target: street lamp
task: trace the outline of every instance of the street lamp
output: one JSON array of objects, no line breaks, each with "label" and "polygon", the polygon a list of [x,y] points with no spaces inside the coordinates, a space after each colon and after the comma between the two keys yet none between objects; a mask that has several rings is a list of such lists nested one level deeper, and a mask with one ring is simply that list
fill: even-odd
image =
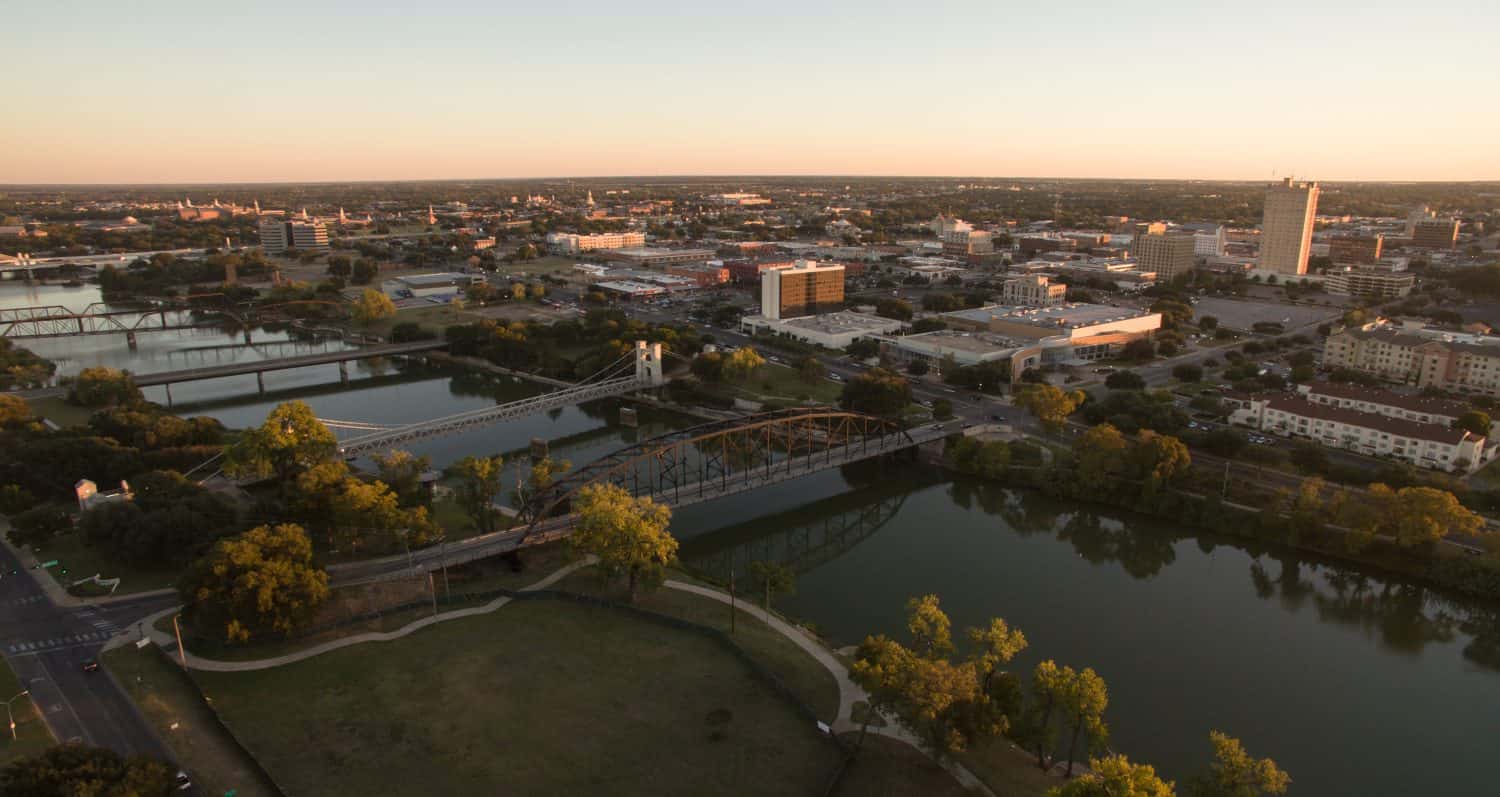
[{"label": "street lamp", "polygon": [[18,698],[29,695],[29,690],[25,690],[5,701],[10,731],[14,742],[17,738],[17,727],[11,712],[11,703]]}]

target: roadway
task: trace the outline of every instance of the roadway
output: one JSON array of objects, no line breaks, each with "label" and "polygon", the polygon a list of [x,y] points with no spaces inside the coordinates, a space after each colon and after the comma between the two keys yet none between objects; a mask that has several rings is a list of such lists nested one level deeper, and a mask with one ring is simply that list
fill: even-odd
[{"label": "roadway", "polygon": [[56,605],[40,587],[36,579],[50,576],[26,569],[9,546],[0,546],[0,645],[0,652],[32,699],[48,728],[59,742],[77,742],[110,749],[126,755],[145,754],[170,762],[173,758],[136,709],[129,697],[105,671],[84,672],[83,663],[96,658],[108,638],[121,631],[128,631],[145,616],[177,604],[176,594],[128,598],[93,606],[69,607]]}]

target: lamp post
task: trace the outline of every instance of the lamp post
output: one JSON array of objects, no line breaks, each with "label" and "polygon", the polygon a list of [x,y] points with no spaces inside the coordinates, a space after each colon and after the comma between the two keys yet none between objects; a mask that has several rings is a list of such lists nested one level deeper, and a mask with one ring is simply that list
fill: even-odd
[{"label": "lamp post", "polygon": [[11,712],[11,703],[18,698],[29,695],[29,690],[23,690],[23,691],[5,701],[10,731],[14,742],[17,738],[17,726],[15,721]]}]

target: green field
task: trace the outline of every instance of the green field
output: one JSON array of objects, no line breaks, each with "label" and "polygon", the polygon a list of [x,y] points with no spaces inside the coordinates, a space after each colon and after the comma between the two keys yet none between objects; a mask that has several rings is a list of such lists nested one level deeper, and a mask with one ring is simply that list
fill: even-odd
[{"label": "green field", "polygon": [[[16,738],[12,739],[8,725],[0,726],[0,767],[15,760],[32,756],[45,750],[55,744],[54,739],[28,696],[20,696],[10,702],[10,714],[16,724]],[[20,694],[23,688],[13,672],[4,661],[0,659],[0,702]]]},{"label": "green field", "polygon": [[732,656],[710,640],[611,610],[550,601],[516,603],[489,615],[441,624],[394,642],[349,648],[276,669],[241,673],[200,673],[200,683],[227,723],[289,793],[308,794],[810,794],[819,791],[839,761],[836,749]]},{"label": "green field", "polygon": [[246,755],[213,719],[212,710],[204,702],[185,674],[158,648],[139,649],[129,645],[104,653],[100,659],[126,690],[161,739],[166,743],[181,766],[188,771],[203,794],[219,795],[234,790],[238,797],[271,797],[278,793],[271,784],[266,784]]},{"label": "green field", "polygon": [[767,362],[742,383],[733,385],[723,384],[716,386],[730,396],[760,401],[772,399],[794,401],[810,400],[828,404],[837,403],[843,388],[843,384],[823,378],[810,382],[803,380],[797,370],[790,366]]},{"label": "green field", "polygon": [[[838,797],[960,797],[970,793],[947,772],[926,755],[905,743],[869,733],[864,739],[859,752],[831,794]],[[996,791],[1007,797],[1031,793],[1023,791]],[[843,737],[850,742],[858,744],[859,733],[850,733]]]}]

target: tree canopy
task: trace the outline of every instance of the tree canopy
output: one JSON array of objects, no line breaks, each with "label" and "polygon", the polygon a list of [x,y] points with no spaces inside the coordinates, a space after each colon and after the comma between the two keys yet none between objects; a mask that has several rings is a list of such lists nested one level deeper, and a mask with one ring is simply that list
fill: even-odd
[{"label": "tree canopy", "polygon": [[164,797],[174,793],[173,773],[165,762],[143,756],[123,757],[110,749],[90,747],[79,744],[60,744],[31,757],[12,761],[0,769],[0,792],[10,797]]},{"label": "tree canopy", "polygon": [[1048,384],[1030,384],[1017,391],[1014,401],[1019,406],[1027,410],[1039,420],[1044,427],[1050,431],[1058,431],[1065,425],[1067,418],[1085,402],[1087,396],[1081,391],[1066,392],[1055,386]]},{"label": "tree canopy", "polygon": [[299,472],[335,458],[338,450],[337,438],[318,418],[308,405],[299,400],[280,404],[272,410],[260,426],[245,430],[237,441],[226,450],[225,472],[239,478],[262,478],[276,476],[285,482]]},{"label": "tree canopy", "polygon": [[306,625],[329,594],[327,572],[313,564],[313,544],[301,526],[293,524],[256,527],[240,535],[219,541],[208,555],[197,561],[180,582],[179,589],[189,621],[207,633],[221,634],[226,641],[241,643],[271,635],[286,637]]},{"label": "tree canopy", "polygon": [[847,410],[891,417],[900,415],[911,401],[911,386],[904,377],[882,368],[874,368],[857,375],[846,383],[840,397],[840,406]]},{"label": "tree canopy", "polygon": [[624,576],[627,580],[629,598],[633,603],[641,587],[655,588],[664,580],[666,569],[676,561],[678,541],[667,531],[671,515],[670,508],[647,497],[635,498],[622,488],[611,484],[593,484],[583,488],[573,503],[575,526],[570,542],[575,550],[599,557],[599,569],[608,577]]}]

